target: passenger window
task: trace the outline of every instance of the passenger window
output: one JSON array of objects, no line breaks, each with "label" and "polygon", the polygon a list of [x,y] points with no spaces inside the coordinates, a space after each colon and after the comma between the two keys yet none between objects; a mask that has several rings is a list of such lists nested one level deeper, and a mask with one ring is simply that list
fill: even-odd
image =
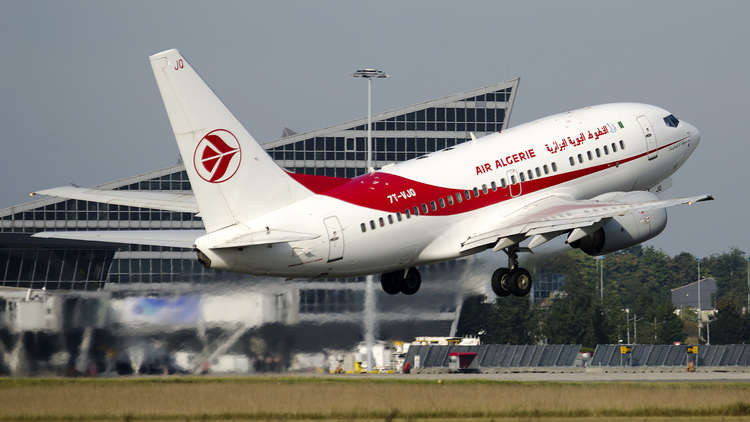
[{"label": "passenger window", "polygon": [[549,173],[549,169],[547,165],[545,165],[547,164],[543,165],[543,170],[545,175],[548,175]]},{"label": "passenger window", "polygon": [[453,196],[451,195],[450,194],[447,198],[448,204],[449,206],[453,206],[455,202]]},{"label": "passenger window", "polygon": [[479,192],[477,187],[475,187],[473,188],[474,198],[479,197]]},{"label": "passenger window", "polygon": [[399,212],[396,213],[396,218],[398,222],[401,222],[402,220],[402,214]]},{"label": "passenger window", "polygon": [[612,143],[611,146],[612,147],[612,151],[613,153],[617,152],[617,148],[615,143]]},{"label": "passenger window", "polygon": [[361,226],[361,230],[363,233],[366,232],[366,227],[365,223],[361,223],[360,228]]},{"label": "passenger window", "polygon": [[601,157],[601,152],[599,148],[596,148],[595,151],[597,158]]},{"label": "passenger window", "polygon": [[573,157],[571,157],[573,156],[569,157],[569,161],[571,166],[574,166],[575,162]]},{"label": "passenger window", "polygon": [[551,164],[552,170],[553,172],[557,172],[558,168],[557,164],[555,163],[557,162],[552,162]]},{"label": "passenger window", "polygon": [[385,225],[384,219],[381,217],[377,220],[379,221],[379,225],[382,227],[386,226]]},{"label": "passenger window", "polygon": [[587,151],[587,157],[589,161],[593,159],[593,155],[591,151]]},{"label": "passenger window", "polygon": [[583,159],[582,154],[578,154],[577,156],[578,160],[579,163],[583,163],[584,160]]},{"label": "passenger window", "polygon": [[442,198],[439,198],[439,202],[440,208],[445,208],[446,204],[444,198],[440,197]]},{"label": "passenger window", "polygon": [[482,187],[482,191],[485,195],[488,194],[488,188],[486,184],[483,184]]},{"label": "passenger window", "polygon": [[394,221],[392,215],[389,214],[387,217],[389,224],[393,224]]},{"label": "passenger window", "polygon": [[605,156],[606,155],[610,154],[609,153],[608,146],[605,145],[603,148]]},{"label": "passenger window", "polygon": [[427,214],[428,213],[428,209],[427,204],[425,204],[423,203],[421,207],[422,209],[423,214]]},{"label": "passenger window", "polygon": [[375,222],[372,220],[370,220],[370,226],[373,231],[376,227]]},{"label": "passenger window", "polygon": [[535,171],[537,177],[541,177],[541,172],[539,167],[537,167],[536,166]]},{"label": "passenger window", "polygon": [[462,192],[457,192],[455,196],[456,196],[457,202],[460,203],[463,201],[463,197],[461,193]]},{"label": "passenger window", "polygon": [[465,198],[466,200],[470,200],[471,198],[471,194],[469,190],[465,190],[464,193]]},{"label": "passenger window", "polygon": [[511,175],[510,177],[511,183],[512,184],[517,184],[515,175]]},{"label": "passenger window", "polygon": [[409,209],[406,209],[404,213],[405,216],[408,220],[411,216],[411,213]]},{"label": "passenger window", "polygon": [[431,211],[435,211],[437,210],[437,206],[435,201],[433,200],[431,201],[430,202],[430,208],[433,210]]},{"label": "passenger window", "polygon": [[492,181],[491,183],[491,187],[493,191],[493,192],[497,191],[497,186],[495,182],[496,181]]},{"label": "passenger window", "polygon": [[620,140],[619,143],[621,149],[624,150],[625,148],[624,141],[622,140]]},{"label": "passenger window", "polygon": [[528,178],[530,180],[534,179],[533,178],[533,174],[532,170],[529,169],[527,172]]},{"label": "passenger window", "polygon": [[501,178],[501,187],[504,188],[507,186],[506,181],[504,178]]},{"label": "passenger window", "polygon": [[519,178],[520,182],[524,182],[525,180],[525,176],[523,172],[520,172],[519,174]]},{"label": "passenger window", "polygon": [[418,216],[419,214],[419,209],[416,205],[414,208],[413,206],[413,214],[414,216]]}]

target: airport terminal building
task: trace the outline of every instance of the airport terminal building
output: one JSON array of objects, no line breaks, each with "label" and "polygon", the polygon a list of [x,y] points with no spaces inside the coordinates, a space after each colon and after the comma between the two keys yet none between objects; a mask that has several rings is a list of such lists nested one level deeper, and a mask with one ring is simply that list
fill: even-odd
[{"label": "airport terminal building", "polygon": [[[259,286],[270,283],[254,283],[260,279],[253,276],[207,270],[198,262],[194,250],[137,245],[96,244],[71,241],[31,238],[32,233],[55,230],[172,229],[194,229],[203,227],[201,219],[193,214],[122,206],[86,201],[43,198],[0,209],[0,286],[67,291],[153,292],[174,290],[175,285],[200,287],[216,283],[246,282]],[[478,137],[507,128],[519,81],[514,79],[374,115],[372,120],[373,160],[376,168],[392,163],[408,160],[471,140],[472,134]],[[367,119],[363,118],[322,129],[297,134],[286,128],[282,137],[263,144],[268,153],[284,169],[297,173],[353,178],[366,171]],[[364,278],[271,283],[269,295],[282,295],[288,322],[325,319],[359,321],[363,310]],[[393,297],[377,301],[379,317],[403,320],[407,314],[397,310],[408,302],[408,318],[440,323],[441,331],[455,322],[461,286],[457,281],[466,272],[465,260],[425,267],[424,293],[408,298]],[[101,185],[99,189],[165,191],[190,193],[191,187],[182,163],[171,167]],[[446,282],[430,288],[434,278]]]}]

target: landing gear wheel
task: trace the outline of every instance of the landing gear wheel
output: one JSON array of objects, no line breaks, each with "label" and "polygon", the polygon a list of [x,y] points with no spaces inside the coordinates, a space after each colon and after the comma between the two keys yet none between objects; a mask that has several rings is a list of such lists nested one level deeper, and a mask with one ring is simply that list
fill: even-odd
[{"label": "landing gear wheel", "polygon": [[512,271],[506,279],[510,291],[516,296],[526,296],[530,292],[532,284],[532,279],[530,273],[525,269],[521,268],[517,268]]},{"label": "landing gear wheel", "polygon": [[503,297],[507,296],[511,294],[510,290],[507,289],[505,285],[510,271],[508,268],[498,268],[493,274],[491,278],[491,287],[496,296]]},{"label": "landing gear wheel", "polygon": [[416,268],[412,267],[407,272],[401,284],[401,293],[408,295],[412,295],[418,292],[421,285],[421,276],[419,272]]},{"label": "landing gear wheel", "polygon": [[384,273],[381,276],[381,286],[384,292],[390,295],[398,294],[401,290],[402,281],[403,281],[402,277],[403,271],[394,271],[396,272]]}]

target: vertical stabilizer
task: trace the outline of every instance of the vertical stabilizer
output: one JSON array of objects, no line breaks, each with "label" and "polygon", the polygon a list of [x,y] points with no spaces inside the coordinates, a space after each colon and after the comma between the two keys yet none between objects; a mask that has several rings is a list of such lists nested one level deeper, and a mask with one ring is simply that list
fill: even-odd
[{"label": "vertical stabilizer", "polygon": [[150,61],[197,203],[207,231],[211,232],[238,222],[246,221],[302,199],[312,194],[280,168],[237,120],[176,49],[172,49],[151,56]]}]

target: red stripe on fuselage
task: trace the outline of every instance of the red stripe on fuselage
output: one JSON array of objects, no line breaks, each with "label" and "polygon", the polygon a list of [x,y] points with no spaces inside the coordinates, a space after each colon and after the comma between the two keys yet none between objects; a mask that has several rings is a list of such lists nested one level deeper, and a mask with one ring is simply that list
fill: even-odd
[{"label": "red stripe on fuselage", "polygon": [[287,172],[288,175],[311,191],[317,194],[323,194],[340,185],[352,182],[352,179],[325,176],[309,175],[298,173]]},{"label": "red stripe on fuselage", "polygon": [[[488,185],[488,191],[485,195],[479,186],[480,197],[474,197],[473,186],[469,188],[471,200],[462,196],[463,202],[457,203],[456,194],[464,195],[464,190],[447,188],[424,183],[388,173],[376,172],[350,179],[289,173],[289,175],[315,193],[324,195],[367,208],[390,213],[401,212],[419,206],[419,215],[423,214],[421,204],[427,204],[428,212],[424,215],[453,215],[471,211],[511,199],[510,190],[511,184],[504,188],[498,187],[494,192]],[[594,166],[533,179],[522,182],[522,193],[512,197],[517,197],[555,186],[629,162],[661,150],[687,138],[683,138],[666,145],[634,156]],[[446,201],[448,196],[453,196],[454,206],[446,204],[445,208],[440,208],[439,199]],[[433,211],[429,201],[436,201],[437,210]],[[413,189],[416,195],[406,198],[409,189]]]}]

